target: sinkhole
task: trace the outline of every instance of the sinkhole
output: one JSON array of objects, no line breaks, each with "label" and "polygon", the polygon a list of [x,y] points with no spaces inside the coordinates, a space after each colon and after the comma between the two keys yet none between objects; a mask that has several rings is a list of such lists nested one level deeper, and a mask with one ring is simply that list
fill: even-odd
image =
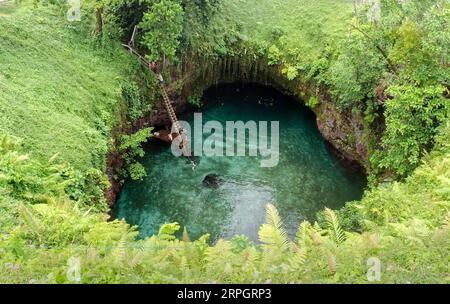
[{"label": "sinkhole", "polygon": [[[212,242],[220,238],[228,239],[236,235],[244,235],[258,243],[258,229],[265,222],[266,204],[271,203],[276,207],[290,236],[294,236],[300,223],[305,220],[314,221],[317,212],[326,208],[338,209],[347,202],[360,199],[367,179],[362,172],[346,166],[335,157],[317,128],[314,113],[299,102],[272,88],[256,85],[227,84],[210,88],[203,94],[203,107],[195,112],[201,112],[203,125],[213,120],[225,126],[227,121],[279,122],[279,158],[275,166],[261,166],[261,160],[269,158],[258,152],[256,156],[226,156],[225,146],[223,155],[203,155],[195,157],[197,165],[194,171],[188,159],[174,156],[170,145],[153,139],[146,146],[146,154],[140,161],[146,167],[148,175],[141,181],[126,180],[115,210],[116,217],[139,227],[140,238],[156,234],[163,223],[178,222],[182,228],[186,227],[191,240],[208,233]],[[193,131],[192,145],[199,140],[205,141],[212,134],[202,134],[202,138],[196,138]],[[182,118],[194,126],[194,112]],[[244,144],[249,152],[252,141],[246,136]],[[224,140],[230,140],[231,135],[224,132]],[[269,122],[267,137],[272,135]],[[231,138],[237,140],[237,133]]]}]

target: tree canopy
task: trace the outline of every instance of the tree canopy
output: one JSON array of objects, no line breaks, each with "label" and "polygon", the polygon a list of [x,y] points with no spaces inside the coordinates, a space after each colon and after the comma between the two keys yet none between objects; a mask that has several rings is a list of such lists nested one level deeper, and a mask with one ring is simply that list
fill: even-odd
[{"label": "tree canopy", "polygon": [[150,6],[148,10],[144,13],[142,21],[139,23],[139,27],[144,31],[142,42],[147,48],[148,52],[147,56],[150,61],[159,61],[162,57],[173,61],[176,57],[176,52],[179,45],[183,27],[183,10],[181,4],[175,0],[160,0]]}]

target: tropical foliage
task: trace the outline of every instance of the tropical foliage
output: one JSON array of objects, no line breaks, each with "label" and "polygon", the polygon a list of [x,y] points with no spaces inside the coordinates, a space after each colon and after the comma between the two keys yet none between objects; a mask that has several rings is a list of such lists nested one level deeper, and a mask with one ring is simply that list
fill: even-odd
[{"label": "tropical foliage", "polygon": [[176,59],[176,52],[180,42],[179,40],[182,32],[183,12],[181,5],[174,0],[162,0],[153,4],[149,8],[149,10],[144,13],[143,18],[138,27],[144,30],[144,36],[142,41],[149,50],[148,57],[150,61],[157,61],[161,58],[172,60]]},{"label": "tropical foliage", "polygon": [[139,180],[146,176],[146,172],[144,166],[136,160],[139,157],[143,157],[145,153],[144,149],[142,147],[142,143],[146,142],[152,135],[153,128],[146,128],[140,130],[133,134],[129,135],[122,135],[120,140],[119,151],[126,163],[130,177],[134,180]]},{"label": "tropical foliage", "polygon": [[[191,283],[195,282],[258,283],[325,282],[368,283],[368,259],[381,262],[381,283],[446,283],[449,279],[448,256],[450,249],[450,137],[449,106],[450,6],[445,0],[382,0],[380,13],[373,15],[373,7],[362,6],[352,13],[352,0],[304,0],[300,6],[297,0],[261,0],[257,7],[253,1],[110,0],[89,2],[85,10],[87,18],[78,23],[70,23],[61,17],[67,7],[56,0],[56,9],[46,1],[0,6],[0,278],[0,282],[51,283],[81,282],[86,283]],[[118,40],[127,41],[135,24],[142,30],[137,46],[153,61],[162,61],[175,79],[185,56],[193,52],[202,54],[198,61],[249,55],[255,62],[261,60],[294,88],[312,87],[315,94],[306,102],[313,109],[328,101],[344,113],[361,113],[375,138],[370,151],[373,183],[361,201],[349,203],[341,210],[326,209],[317,216],[317,222],[301,222],[295,237],[287,237],[281,218],[273,205],[267,204],[267,221],[259,230],[259,243],[255,244],[243,235],[211,243],[206,235],[190,241],[189,228],[170,223],[162,225],[157,235],[139,240],[137,229],[118,219],[109,221],[104,193],[109,184],[105,175],[107,151],[118,150],[127,167],[123,176],[141,180],[147,173],[138,161],[144,152],[142,145],[151,135],[152,128],[139,128],[135,126],[158,100],[154,76],[146,74],[121,48]],[[103,34],[92,35],[96,28],[100,9]],[[192,94],[191,103],[199,106],[200,94]]]},{"label": "tropical foliage", "polygon": [[286,282],[368,282],[367,273],[371,266],[367,264],[368,258],[377,258],[381,263],[381,282],[409,283],[432,282],[445,282],[448,278],[448,253],[450,249],[450,218],[448,213],[450,197],[450,156],[448,152],[449,126],[440,138],[439,149],[404,183],[397,183],[369,192],[362,201],[353,205],[365,228],[359,233],[344,230],[339,217],[334,211],[326,209],[323,224],[302,222],[294,240],[288,239],[279,215],[272,205],[267,205],[267,221],[259,231],[260,245],[255,245],[242,235],[228,241],[220,240],[214,245],[209,244],[207,235],[193,241],[189,241],[188,226],[180,240],[173,235],[181,228],[177,223],[162,225],[158,235],[136,241],[137,231],[122,221],[105,222],[107,216],[67,195],[63,167],[54,164],[40,165],[22,153],[17,141],[9,137],[2,137],[0,177],[1,207],[0,282],[28,282],[51,283],[76,282],[71,274],[71,260],[80,261],[79,276],[81,283],[146,282],[154,283],[199,282]]}]

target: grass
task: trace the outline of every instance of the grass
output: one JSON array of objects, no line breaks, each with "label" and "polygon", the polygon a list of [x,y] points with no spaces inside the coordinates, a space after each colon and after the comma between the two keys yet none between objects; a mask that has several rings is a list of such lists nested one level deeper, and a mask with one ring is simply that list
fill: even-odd
[{"label": "grass", "polygon": [[344,38],[348,30],[352,12],[352,0],[260,0],[256,2],[252,0],[225,0],[223,7],[223,12],[219,18],[224,18],[225,22],[235,22],[241,26],[244,37],[249,40],[271,42],[271,34],[274,29],[281,29],[284,34],[284,43],[285,51],[294,48],[304,50],[306,56],[313,56],[318,54],[327,39],[338,40]]},{"label": "grass", "polygon": [[[92,28],[86,30],[86,22],[77,24],[65,21],[64,12],[40,6],[31,8],[31,2],[23,2],[19,5],[3,1],[0,5],[0,131],[25,139],[25,148],[40,159],[48,159],[58,152],[59,158],[81,169],[91,167],[102,167],[107,149],[110,129],[117,120],[117,110],[120,106],[120,84],[130,63],[130,57],[117,48],[99,49],[92,37]],[[305,57],[316,54],[327,38],[337,39],[344,37],[351,10],[351,0],[260,0],[257,5],[251,0],[224,0],[223,12],[217,15],[219,24],[239,24],[241,34],[251,41],[260,42],[270,42],[272,30],[279,27],[284,33],[284,51],[294,48],[305,49]]]},{"label": "grass", "polygon": [[24,139],[25,148],[40,159],[47,159],[58,153],[61,160],[69,162],[77,168],[102,167],[107,150],[111,128],[118,118],[118,110],[120,106],[120,88],[122,79],[126,77],[126,70],[130,63],[130,59],[119,47],[99,48],[89,31],[85,29],[86,23],[80,24],[71,23],[65,20],[63,12],[50,8],[40,6],[31,10],[30,4],[22,3],[19,7],[10,2],[0,4],[0,132],[4,132]]}]

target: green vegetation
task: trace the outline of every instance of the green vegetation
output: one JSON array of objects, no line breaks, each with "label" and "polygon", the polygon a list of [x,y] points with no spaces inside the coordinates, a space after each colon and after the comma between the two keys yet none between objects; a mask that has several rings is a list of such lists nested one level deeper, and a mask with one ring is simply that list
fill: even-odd
[{"label": "green vegetation", "polygon": [[149,10],[145,13],[139,27],[145,31],[143,42],[149,50],[148,59],[152,62],[157,61],[161,58],[172,60],[176,58],[176,52],[179,45],[179,39],[181,35],[183,18],[183,11],[181,5],[175,1],[171,0],[162,0],[150,6]]},{"label": "green vegetation", "polygon": [[[448,254],[450,250],[450,126],[449,119],[450,5],[442,0],[382,1],[381,21],[368,18],[367,7],[362,7],[352,16],[352,0],[306,0],[260,0],[257,6],[251,0],[195,1],[182,0],[140,1],[104,1],[86,11],[86,20],[72,24],[61,17],[66,7],[47,4],[0,4],[0,193],[0,282],[22,282],[61,283],[71,280],[67,275],[69,258],[79,258],[81,263],[81,283],[186,282],[336,282],[367,283],[367,259],[377,256],[382,262],[382,283],[448,283]],[[167,69],[177,70],[184,54],[194,51],[213,58],[251,54],[279,70],[285,79],[299,85],[308,83],[317,94],[308,100],[309,107],[319,106],[324,91],[341,112],[361,114],[377,139],[370,151],[373,182],[387,176],[396,181],[373,185],[360,202],[352,202],[340,211],[325,210],[314,224],[302,222],[294,240],[288,239],[276,209],[268,204],[267,223],[260,228],[260,245],[253,244],[243,235],[209,244],[207,235],[191,242],[186,228],[180,241],[173,235],[181,228],[175,223],[163,225],[158,235],[138,241],[136,228],[119,221],[107,221],[105,162],[107,151],[120,150],[131,178],[141,179],[146,173],[136,159],[144,152],[140,144],[150,137],[151,129],[121,135],[116,148],[112,128],[125,124],[124,131],[150,110],[157,95],[155,83],[117,43],[137,24],[145,31],[139,43],[153,61],[164,55],[171,61]],[[167,12],[170,29],[161,28],[161,11]],[[101,31],[94,26],[103,14],[108,18]],[[190,103],[199,104],[195,93]]]},{"label": "green vegetation", "polygon": [[127,104],[129,110],[128,111],[128,118],[131,122],[135,122],[138,119],[143,115],[142,111],[141,98],[139,94],[139,89],[136,83],[130,82],[132,83],[126,82],[122,85],[122,94]]},{"label": "green vegetation", "polygon": [[262,226],[259,234],[262,246],[254,246],[245,236],[237,236],[229,241],[220,240],[213,247],[207,244],[208,235],[190,242],[187,231],[181,241],[172,236],[180,227],[174,223],[162,226],[158,235],[136,242],[137,232],[123,221],[105,222],[106,216],[68,198],[63,191],[63,178],[55,166],[46,167],[34,162],[21,153],[10,138],[2,138],[0,176],[1,229],[3,233],[0,242],[0,282],[27,282],[56,283],[69,282],[67,260],[72,257],[81,259],[81,283],[147,282],[152,283],[205,282],[339,282],[366,283],[367,259],[377,256],[383,264],[381,282],[401,283],[444,282],[448,279],[448,251],[450,247],[450,218],[448,214],[450,189],[449,124],[439,141],[439,146],[405,183],[397,183],[369,192],[361,202],[350,205],[362,223],[363,233],[344,231],[335,212],[325,210],[323,225],[302,223],[294,241],[288,240],[276,210],[269,205],[267,211],[267,224]]},{"label": "green vegetation", "polygon": [[[141,145],[141,144],[145,142],[152,136],[151,131],[152,133],[153,128],[147,128],[140,130],[133,134],[129,135],[122,135],[120,139],[119,151],[124,159],[128,168],[128,172],[130,176],[133,180],[140,180],[146,176],[145,169],[142,164],[137,161],[136,162],[136,158],[144,156],[145,152]],[[124,177],[127,177],[126,173]]]},{"label": "green vegetation", "polygon": [[[433,147],[436,130],[447,118],[450,51],[450,37],[446,29],[450,27],[449,5],[447,1],[441,0],[399,2],[395,0],[382,0],[379,15],[373,13],[371,5],[353,5],[353,1],[304,1],[298,2],[266,0],[256,7],[252,1],[225,1],[221,2],[219,13],[213,14],[207,27],[185,21],[181,48],[198,54],[201,62],[212,61],[211,65],[217,64],[217,59],[231,57],[234,61],[232,69],[236,70],[236,60],[245,70],[246,64],[251,72],[258,68],[252,62],[264,61],[269,68],[262,68],[263,72],[281,74],[288,91],[302,97],[302,88],[309,86],[314,97],[312,107],[317,106],[323,100],[331,99],[338,111],[364,117],[366,138],[371,138],[369,167],[372,181],[388,176],[394,179],[407,177],[419,163],[422,156]],[[422,117],[404,130],[407,120],[416,119],[418,111]],[[415,101],[410,101],[412,86],[415,91]],[[399,107],[407,111],[398,114]],[[188,55],[184,61],[193,61]],[[399,105],[403,99],[407,104]],[[180,52],[181,58],[186,54]]]},{"label": "green vegetation", "polygon": [[224,0],[223,2],[225,22],[237,24],[242,39],[257,43],[278,43],[284,54],[298,52],[303,62],[318,56],[329,40],[342,40],[348,31],[352,12],[352,0],[305,0],[300,2],[295,0],[260,0],[256,6],[252,1],[245,0],[233,1]]},{"label": "green vegetation", "polygon": [[65,20],[57,10],[40,7],[31,10],[25,5],[6,7],[12,13],[4,13],[4,7],[0,6],[0,117],[0,130],[25,139],[24,146],[38,158],[45,161],[57,153],[59,159],[69,162],[78,169],[86,169],[93,167],[104,170],[106,153],[109,147],[111,129],[118,120],[121,107],[120,102],[120,87],[121,81],[131,69],[131,60],[116,46],[104,47],[90,38],[90,32],[85,28],[85,24],[72,24]]},{"label": "green vegetation", "polygon": [[200,93],[194,93],[189,96],[187,101],[188,101],[189,104],[196,108],[200,108],[202,105],[202,100],[203,92],[198,92]]},{"label": "green vegetation", "polygon": [[[213,56],[225,56],[244,57],[249,53],[256,58],[263,58],[269,66],[276,67],[283,77],[292,83],[289,87],[301,87],[306,84],[315,88],[317,103],[313,98],[312,108],[323,98],[323,92],[331,96],[336,107],[341,111],[363,116],[368,130],[380,141],[371,146],[371,157],[369,167],[372,173],[371,181],[387,174],[394,178],[405,178],[419,164],[422,156],[432,148],[437,128],[447,117],[449,79],[450,37],[447,30],[450,26],[449,2],[441,0],[399,2],[395,0],[381,0],[380,20],[373,20],[370,4],[353,6],[353,1],[304,1],[298,2],[267,0],[256,6],[250,1],[226,1],[222,3],[222,13],[215,16],[209,28],[214,39],[200,44],[192,39],[191,45],[202,50],[213,49]],[[302,92],[291,92],[300,96]]]},{"label": "green vegetation", "polygon": [[432,139],[436,133],[436,129],[443,123],[448,120],[449,107],[448,106],[449,101],[442,96],[445,89],[441,86],[436,86],[416,87],[410,85],[406,86],[391,86],[387,93],[394,97],[386,102],[386,129],[385,134],[382,139],[383,150],[376,154],[374,158],[382,156],[377,166],[379,170],[388,169],[394,169],[397,174],[401,176],[405,176],[413,170],[419,163],[425,151],[429,150]]}]

